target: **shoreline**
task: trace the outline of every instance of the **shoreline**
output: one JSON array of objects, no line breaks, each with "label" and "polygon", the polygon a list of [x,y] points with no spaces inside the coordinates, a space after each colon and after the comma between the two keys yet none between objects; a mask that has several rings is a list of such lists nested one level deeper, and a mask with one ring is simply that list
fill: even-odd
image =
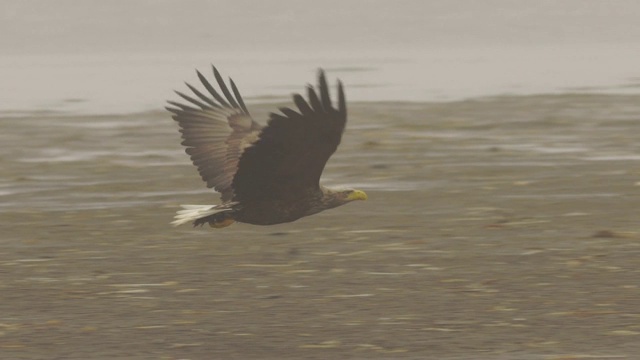
[{"label": "shoreline", "polygon": [[[522,100],[534,100],[554,99],[561,101],[575,100],[580,98],[591,99],[613,99],[618,98],[623,101],[627,100],[640,99],[640,90],[633,90],[635,86],[624,86],[620,85],[619,89],[626,88],[628,90],[617,90],[613,88],[609,91],[598,89],[577,89],[573,91],[560,90],[556,92],[526,93],[519,94],[515,93],[501,93],[471,97],[437,100],[371,100],[349,101],[348,105],[360,108],[368,105],[383,106],[424,106],[424,107],[441,105],[446,106],[462,105],[467,103],[490,102],[512,102]],[[38,116],[53,117],[104,117],[143,116],[153,114],[163,114],[167,112],[162,105],[158,107],[131,111],[117,112],[106,112],[86,111],[88,112],[57,110],[53,107],[34,110],[14,110],[10,109],[0,110],[0,119],[7,118]],[[277,112],[279,107],[289,107],[294,105],[290,95],[260,97],[244,99],[248,107],[254,107],[259,110],[261,115],[268,114],[268,112]],[[76,99],[72,101],[82,102],[86,100]],[[303,93],[300,91],[294,91],[290,94]],[[171,100],[170,96],[165,100]],[[267,120],[265,116],[262,120]]]},{"label": "shoreline", "polygon": [[[220,230],[169,226],[179,203],[218,203],[217,194],[206,189],[180,146],[178,129],[165,111],[123,115],[1,117],[0,126],[1,195],[0,217],[4,231],[0,253],[0,353],[16,359],[210,358],[309,359],[343,358],[544,359],[574,356],[633,358],[640,350],[638,319],[638,267],[640,163],[637,136],[640,132],[640,96],[553,96],[511,97],[446,103],[349,103],[349,122],[341,145],[324,170],[323,183],[331,186],[351,184],[366,190],[370,198],[291,223],[267,227],[236,224]],[[256,119],[264,119],[274,105],[249,106]]]}]

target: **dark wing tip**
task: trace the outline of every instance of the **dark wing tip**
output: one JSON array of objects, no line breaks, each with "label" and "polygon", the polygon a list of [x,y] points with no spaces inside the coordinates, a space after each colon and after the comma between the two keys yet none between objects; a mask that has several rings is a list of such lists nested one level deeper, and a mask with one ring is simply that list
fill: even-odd
[{"label": "dark wing tip", "polygon": [[338,80],[338,111],[342,116],[346,116],[347,109],[346,108],[346,100],[342,81]]},{"label": "dark wing tip", "polygon": [[237,87],[232,79],[230,79],[230,84],[235,97],[237,100],[239,105],[245,113],[245,114],[249,115],[249,112],[239,91]]},{"label": "dark wing tip", "polygon": [[[220,96],[203,74],[200,71],[196,70],[197,75],[199,79],[203,85],[207,90],[214,98],[214,99],[218,101],[221,106],[229,107],[227,106],[229,106],[222,96]],[[217,71],[215,68],[214,66],[214,70]]]},{"label": "dark wing tip", "polygon": [[286,107],[280,107],[279,110],[287,117],[291,119],[301,118],[301,114],[297,112],[290,108]]},{"label": "dark wing tip", "polygon": [[214,76],[217,78],[221,78],[221,76],[219,72],[215,66],[216,65],[211,64],[213,72],[214,72]]},{"label": "dark wing tip", "polygon": [[226,99],[231,105],[231,107],[236,108],[240,108],[238,104],[231,94],[224,80],[215,66],[212,65],[214,76],[217,82],[220,89],[226,98]]},{"label": "dark wing tip", "polygon": [[183,93],[179,91],[174,91],[176,94],[185,100],[201,108],[202,109],[206,109],[210,107],[206,104]]},{"label": "dark wing tip", "polygon": [[[231,78],[228,79],[232,90],[230,91],[217,68],[212,63],[211,65],[214,76],[222,95],[218,92],[201,72],[196,69],[196,73],[199,80],[209,93],[215,100],[211,99],[196,89],[196,88],[185,82],[186,86],[200,99],[210,106],[215,108],[226,107],[230,107],[242,110],[245,114],[249,115],[249,112],[243,100],[237,87]],[[186,99],[188,101],[193,103],[193,101]]]},{"label": "dark wing tip", "polygon": [[332,107],[329,91],[324,70],[320,68],[318,71],[318,85],[320,93],[320,98],[323,108],[324,106],[325,111],[329,111]]},{"label": "dark wing tip", "polygon": [[325,110],[322,105],[312,85],[308,84],[310,85],[307,85],[307,90],[309,101],[310,104],[314,111],[319,112],[325,112]]},{"label": "dark wing tip", "polygon": [[[218,84],[218,86],[227,99],[225,100],[229,100],[229,96],[228,94],[229,92],[223,79],[221,75],[215,66],[212,63],[212,69],[214,74],[214,78],[215,78]],[[220,101],[224,106],[233,106],[233,101],[230,105],[223,99],[221,98],[217,100]]]},{"label": "dark wing tip", "polygon": [[309,115],[313,114],[313,111],[309,105],[300,94],[295,94],[293,97],[295,103],[300,111],[303,115]]}]

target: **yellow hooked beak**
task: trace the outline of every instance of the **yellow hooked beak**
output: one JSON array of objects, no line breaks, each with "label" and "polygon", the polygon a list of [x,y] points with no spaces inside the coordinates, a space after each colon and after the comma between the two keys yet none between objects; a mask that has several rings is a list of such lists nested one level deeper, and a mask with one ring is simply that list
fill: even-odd
[{"label": "yellow hooked beak", "polygon": [[367,194],[364,192],[360,190],[354,190],[347,196],[347,200],[353,201],[356,200],[367,200],[368,198]]}]

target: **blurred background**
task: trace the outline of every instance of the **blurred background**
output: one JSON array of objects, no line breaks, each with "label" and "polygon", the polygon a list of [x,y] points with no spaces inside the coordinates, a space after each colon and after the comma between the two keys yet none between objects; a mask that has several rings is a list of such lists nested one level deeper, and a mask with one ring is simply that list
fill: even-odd
[{"label": "blurred background", "polygon": [[[640,221],[640,2],[633,0],[305,1],[23,0],[0,2],[0,330],[0,359],[519,359],[523,360],[638,359],[640,352]],[[370,198],[291,223],[265,227],[238,224],[219,230],[168,225],[180,204],[216,204],[219,196],[205,187],[183,150],[177,127],[163,107],[187,81],[199,87],[196,67],[212,78],[211,63],[236,82],[258,123],[279,106],[292,106],[290,95],[315,81],[317,68],[324,67],[332,86],[339,77],[346,85],[349,119],[342,143],[324,170],[323,185],[364,189]]]},{"label": "blurred background", "polygon": [[637,93],[640,88],[637,61],[640,56],[640,3],[632,0],[602,1],[598,0],[528,1],[489,0],[480,2],[463,0],[443,1],[328,1],[317,2],[282,0],[269,2],[192,0],[188,1],[92,1],[70,0],[47,1],[27,0],[3,2],[0,17],[0,79],[1,112],[11,112],[37,109],[91,113],[117,113],[157,109],[184,80],[195,80],[194,68],[206,70],[212,62],[225,74],[233,75],[246,97],[264,100],[264,96],[286,96],[301,89],[301,81],[308,81],[318,67],[328,68],[356,90],[349,93],[351,100],[443,101],[490,95],[571,92]]}]

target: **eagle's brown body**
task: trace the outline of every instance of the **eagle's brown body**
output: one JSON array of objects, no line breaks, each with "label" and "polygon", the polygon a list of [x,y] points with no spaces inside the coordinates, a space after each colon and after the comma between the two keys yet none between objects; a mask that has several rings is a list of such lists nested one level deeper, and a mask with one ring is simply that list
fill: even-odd
[{"label": "eagle's brown body", "polygon": [[346,105],[342,84],[338,84],[338,108],[332,106],[328,88],[323,71],[319,73],[318,95],[313,87],[307,86],[309,103],[296,93],[293,98],[299,112],[286,108],[280,108],[281,114],[271,113],[267,126],[261,126],[252,119],[234,83],[230,80],[232,95],[217,70],[213,68],[214,74],[223,96],[219,94],[202,74],[197,73],[209,96],[187,84],[197,98],[177,92],[181,97],[191,103],[187,105],[171,101],[167,109],[173,113],[173,118],[178,122],[186,150],[207,186],[221,193],[222,204],[214,206],[185,205],[185,210],[179,211],[174,224],[193,222],[195,226],[207,223],[215,227],[227,226],[235,221],[259,225],[269,225],[293,221],[351,201],[367,199],[363,191],[355,190],[334,191],[320,186],[319,179],[327,161],[337,148],[346,124]]}]

